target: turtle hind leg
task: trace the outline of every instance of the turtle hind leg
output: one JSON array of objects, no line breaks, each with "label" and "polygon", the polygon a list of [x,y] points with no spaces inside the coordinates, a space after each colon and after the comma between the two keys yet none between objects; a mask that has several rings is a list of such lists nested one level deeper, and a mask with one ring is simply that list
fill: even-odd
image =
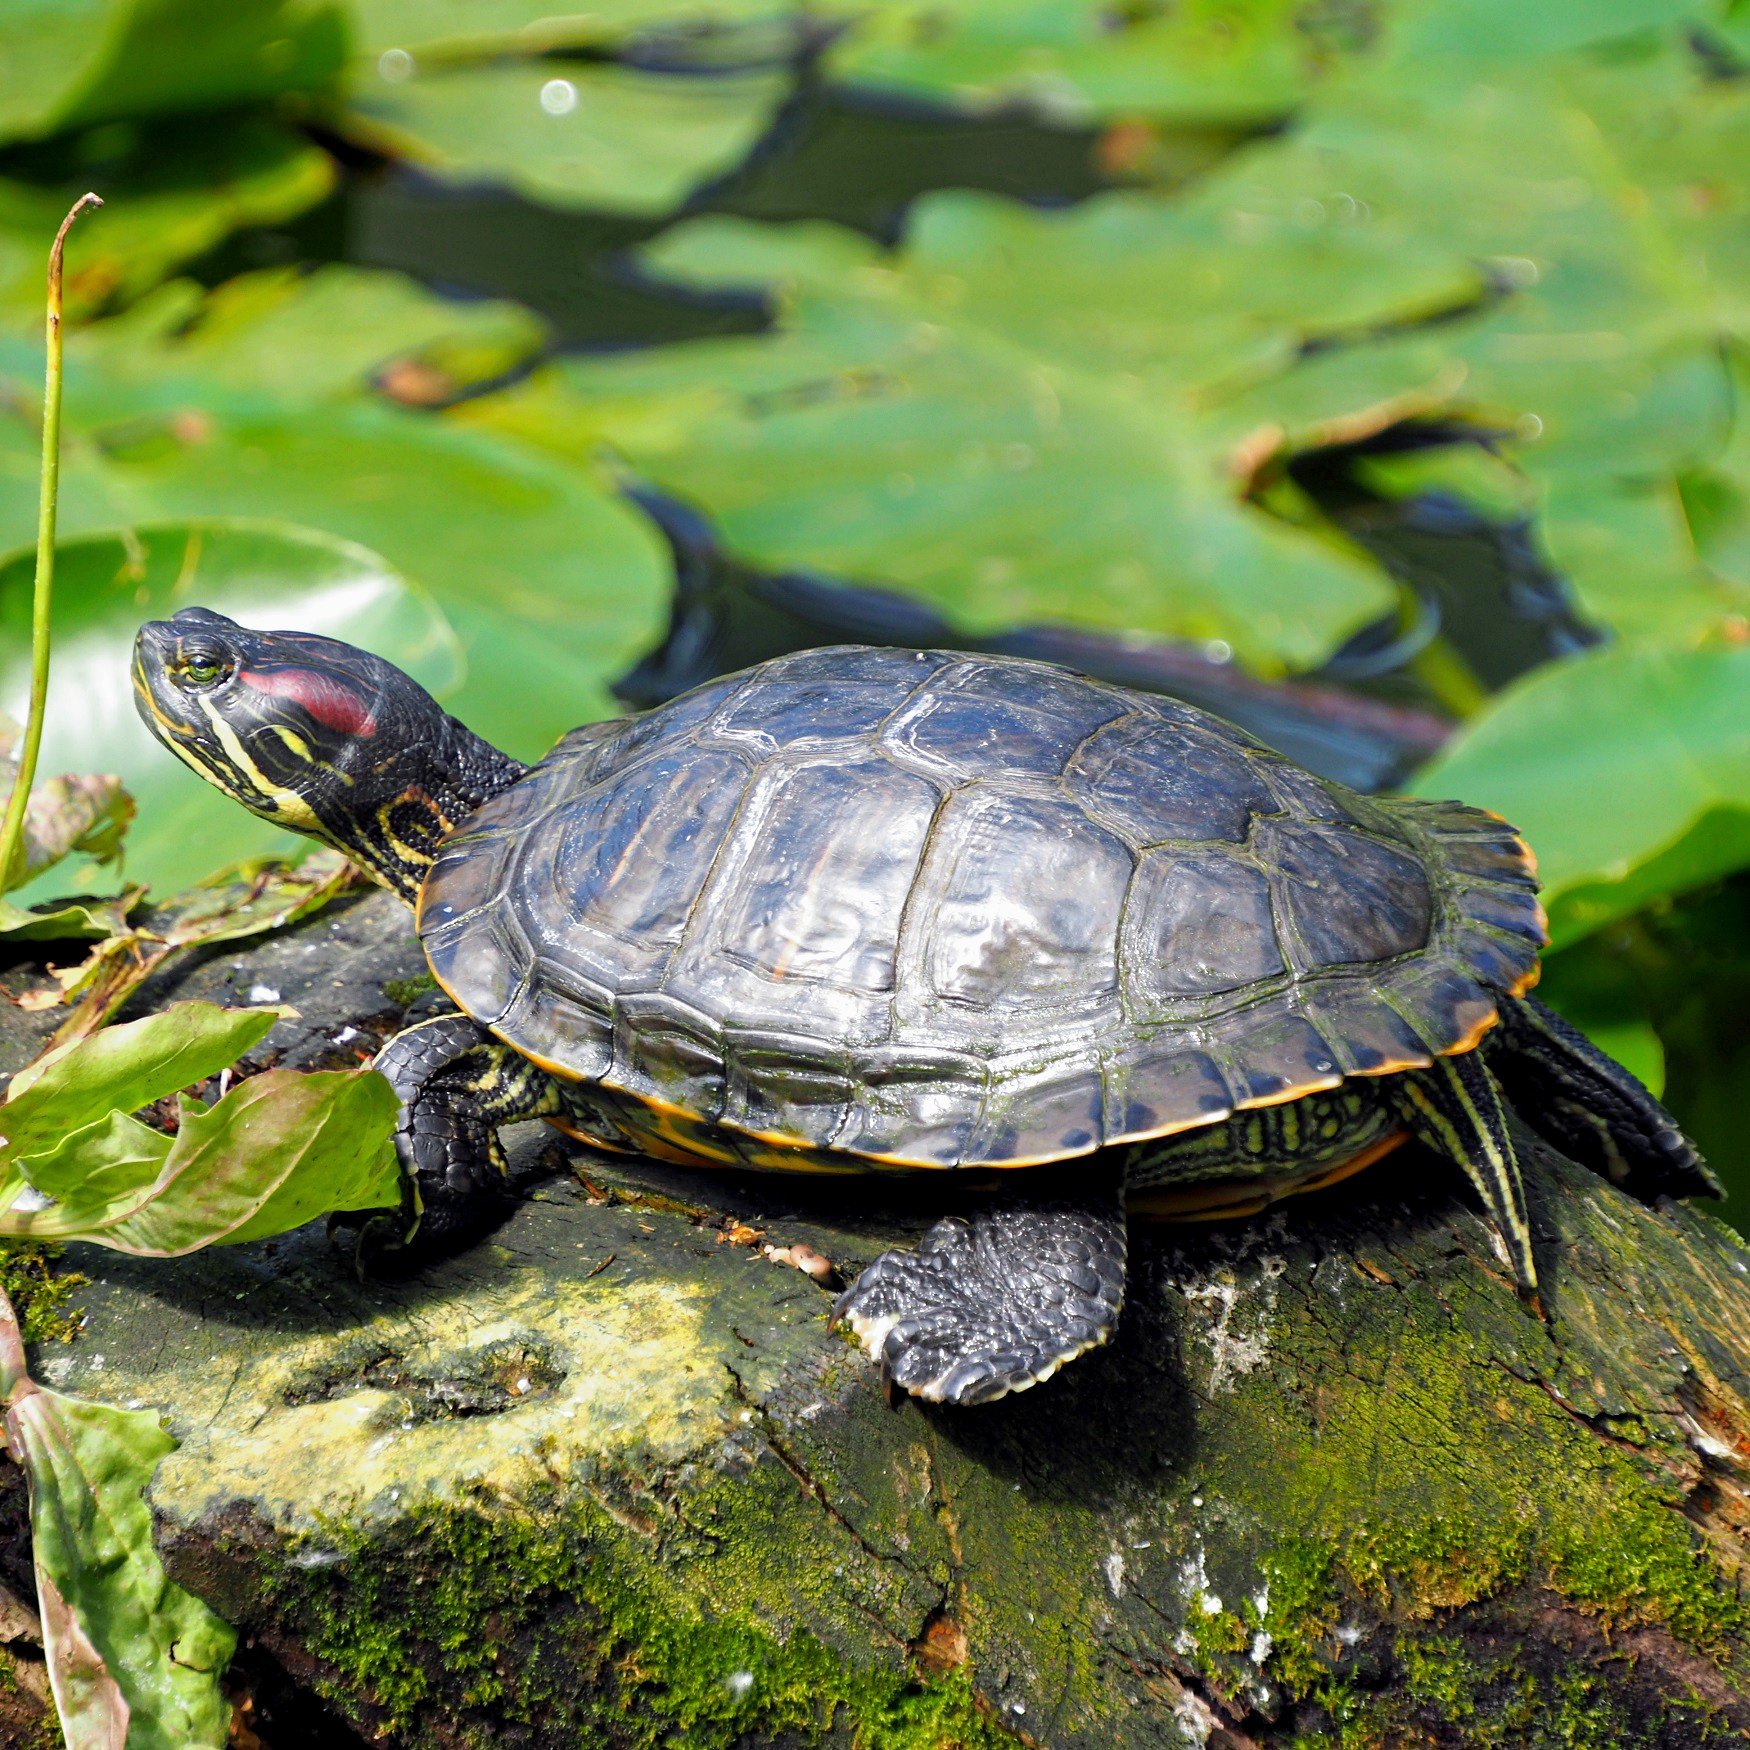
[{"label": "turtle hind leg", "polygon": [[1105,1192],[1084,1201],[1008,1199],[935,1223],[914,1251],[892,1250],[871,1263],[835,1304],[833,1321],[848,1323],[870,1355],[881,1362],[884,1382],[926,1400],[958,1405],[984,1403],[1040,1383],[1076,1356],[1107,1341],[1118,1321],[1125,1283],[1126,1223],[1120,1174],[1113,1172]]},{"label": "turtle hind leg", "polygon": [[1417,1140],[1460,1167],[1480,1195],[1513,1273],[1519,1296],[1543,1317],[1522,1178],[1499,1090],[1491,1072],[1476,1050],[1453,1057],[1438,1057],[1429,1068],[1395,1077],[1388,1088],[1406,1125]]},{"label": "turtle hind leg", "polygon": [[496,1132],[500,1125],[560,1111],[561,1097],[553,1078],[462,1014],[447,1014],[404,1030],[383,1047],[372,1065],[387,1078],[403,1104],[394,1139],[408,1194],[408,1204],[392,1230],[380,1219],[366,1224],[360,1248],[413,1246],[418,1253],[451,1250],[484,1232],[504,1213],[512,1200],[505,1157]]},{"label": "turtle hind leg", "polygon": [[1500,1033],[1487,1046],[1492,1066],[1515,1110],[1554,1147],[1604,1176],[1630,1194],[1649,1202],[1661,1195],[1720,1197],[1724,1190],[1674,1118],[1633,1074],[1605,1054],[1555,1012],[1531,997],[1502,1003]]}]

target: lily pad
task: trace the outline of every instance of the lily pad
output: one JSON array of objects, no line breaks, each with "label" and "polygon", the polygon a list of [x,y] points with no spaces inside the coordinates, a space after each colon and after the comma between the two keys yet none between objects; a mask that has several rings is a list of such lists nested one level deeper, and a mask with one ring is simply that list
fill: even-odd
[{"label": "lily pad", "polygon": [[1500,812],[1523,832],[1539,859],[1554,942],[1569,943],[1667,894],[1680,893],[1750,866],[1750,645],[1683,651],[1609,647],[1530,674],[1507,692],[1416,779],[1416,790],[1431,796],[1457,796]]},{"label": "lily pad", "polygon": [[1267,121],[1285,115],[1302,96],[1315,71],[1348,39],[1340,32],[1321,29],[1304,0],[1149,0],[1117,9],[1098,0],[911,0],[869,9],[833,46],[826,64],[839,80],[978,109],[1023,106],[1050,120],[1071,122],[1127,117],[1193,122]]},{"label": "lily pad", "polygon": [[[359,542],[431,593],[463,643],[466,679],[446,702],[481,732],[522,757],[538,757],[564,730],[617,709],[606,685],[659,638],[666,607],[667,555],[652,529],[592,475],[502,436],[454,427],[371,394],[371,380],[410,360],[455,382],[535,337],[532,320],[503,305],[462,305],[419,290],[401,276],[335,268],[296,280],[282,274],[251,276],[204,300],[192,287],[167,287],[140,308],[70,338],[61,522],[67,535],[131,524],[229,516],[292,522]],[[35,524],[37,443],[30,413],[39,366],[33,346],[0,342],[0,387],[16,384],[14,398],[0,394],[0,549],[31,541]]]},{"label": "lily pad", "polygon": [[[782,0],[602,0],[581,11],[540,4],[538,0],[351,0],[355,52],[376,61],[386,53],[437,59],[585,49],[623,45],[629,39],[649,35],[692,40],[735,32],[752,24],[798,32],[813,12]],[[391,59],[389,69],[397,72],[402,64]]]},{"label": "lily pad", "polygon": [[[1270,438],[1292,447],[1354,437],[1404,418],[1465,419],[1492,433],[1530,482],[1550,558],[1572,580],[1588,616],[1638,640],[1685,645],[1750,607],[1746,585],[1699,548],[1679,502],[1679,483],[1715,467],[1732,423],[1734,400],[1725,354],[1750,332],[1750,261],[1743,244],[1750,203],[1750,87],[1711,77],[1680,30],[1648,31],[1649,8],[1625,3],[1596,9],[1524,9],[1522,22],[1498,18],[1495,42],[1460,53],[1449,38],[1460,15],[1482,21],[1478,7],[1432,8],[1442,22],[1407,32],[1394,55],[1326,92],[1288,136],[1241,156],[1196,193],[1194,204],[1245,225],[1298,222],[1311,231],[1366,230],[1392,255],[1486,265],[1490,293],[1440,327],[1395,326],[1344,345],[1287,358],[1212,410],[1236,444]],[[1629,32],[1634,43],[1595,52],[1572,49],[1574,38]]]},{"label": "lily pad", "polygon": [[[605,441],[659,485],[711,513],[735,554],[767,569],[806,568],[916,592],[968,631],[1044,619],[1221,641],[1262,667],[1309,666],[1391,601],[1384,577],[1342,546],[1245,504],[1223,430],[1208,414],[1226,393],[1308,350],[1387,323],[1424,319],[1481,295],[1470,264],[1391,251],[1366,231],[1310,232],[1292,219],[1236,229],[1217,216],[1133,195],[1108,195],[1068,213],[1043,213],[986,197],[938,194],[919,208],[903,253],[884,264],[810,239],[773,262],[792,287],[776,334],[674,347],[652,356],[565,360],[545,382],[469,411],[573,453]],[[706,250],[687,247],[685,230],[660,247],[694,279]],[[760,252],[746,241],[726,252],[726,272],[739,284]]]},{"label": "lily pad", "polygon": [[40,138],[95,121],[211,109],[319,86],[336,73],[344,55],[345,25],[341,9],[325,0],[229,0],[219,8],[203,0],[0,0],[0,140]]},{"label": "lily pad", "polygon": [[356,94],[350,127],[445,182],[502,186],[547,205],[656,216],[670,213],[699,187],[739,165],[764,131],[793,83],[787,74],[759,72],[700,75],[647,72],[613,64],[536,62],[415,71],[397,82],[377,77]]},{"label": "lily pad", "polygon": [[[116,772],[140,806],[140,817],[126,844],[127,875],[170,891],[241,857],[303,844],[250,815],[169,756],[139,723],[128,675],[133,633],[140,621],[195,603],[248,622],[344,634],[396,660],[437,690],[454,690],[463,672],[456,639],[433,604],[376,555],[339,539],[280,525],[197,521],[67,541],[58,555],[55,652],[43,749],[46,769],[90,770],[101,763]],[[28,688],[27,634],[33,555],[24,552],[0,567],[0,702],[16,713]]]},{"label": "lily pad", "polygon": [[68,239],[65,300],[69,317],[85,316],[116,302],[129,302],[242,227],[282,223],[319,202],[334,186],[333,159],[303,138],[261,117],[245,116],[222,127],[175,121],[149,131],[123,127],[124,141],[90,153],[59,143],[41,178],[14,173],[0,179],[0,319],[35,333],[41,328],[44,273],[48,248],[62,217],[79,194],[90,187],[106,197],[106,207],[85,215]]}]

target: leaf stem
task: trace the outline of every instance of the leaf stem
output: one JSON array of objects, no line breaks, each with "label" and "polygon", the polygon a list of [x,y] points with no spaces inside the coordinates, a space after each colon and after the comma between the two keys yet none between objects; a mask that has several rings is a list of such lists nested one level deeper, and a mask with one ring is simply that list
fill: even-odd
[{"label": "leaf stem", "polygon": [[80,213],[103,204],[95,193],[86,193],[74,204],[59,228],[49,253],[46,310],[46,366],[37,550],[32,613],[32,674],[28,713],[14,783],[0,830],[0,894],[12,887],[24,860],[23,833],[26,808],[34,779],[44,724],[50,655],[50,623],[58,501],[59,451],[62,391],[62,346],[63,256],[66,237]]}]

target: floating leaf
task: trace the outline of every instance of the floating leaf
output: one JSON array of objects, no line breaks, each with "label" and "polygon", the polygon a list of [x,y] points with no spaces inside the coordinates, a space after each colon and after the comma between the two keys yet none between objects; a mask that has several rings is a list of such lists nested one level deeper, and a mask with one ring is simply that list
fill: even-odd
[{"label": "floating leaf", "polygon": [[[605,684],[659,638],[666,606],[667,554],[650,526],[586,472],[485,431],[465,431],[369,397],[365,371],[407,345],[416,315],[445,349],[490,344],[503,306],[461,306],[420,293],[401,306],[407,280],[346,270],[300,282],[253,280],[204,305],[191,290],[169,288],[147,309],[74,336],[69,348],[67,438],[61,474],[64,534],[134,523],[221,516],[290,520],[358,541],[431,592],[464,646],[466,681],[444,701],[476,729],[523,757],[537,757],[567,728],[617,709]],[[23,546],[33,538],[36,497],[36,433],[27,413],[37,364],[33,353],[0,343],[0,543]],[[345,319],[340,298],[324,305],[324,286],[348,284],[374,319],[367,330]],[[117,669],[93,697],[122,701]],[[256,323],[277,324],[280,346],[255,339]],[[232,849],[265,848],[259,836]],[[212,333],[198,318],[217,312]]]},{"label": "floating leaf", "polygon": [[[142,811],[128,844],[127,873],[170,891],[244,856],[307,843],[257,820],[167,754],[140,722],[128,676],[132,639],[140,622],[195,603],[251,624],[344,634],[396,661],[436,690],[454,689],[461,676],[454,637],[433,605],[372,553],[333,537],[267,524],[210,522],[171,525],[65,542],[58,554],[55,653],[44,742],[45,762],[78,770],[102,764],[116,769]],[[33,555],[24,552],[0,566],[0,703],[17,711],[28,689],[27,636]]]},{"label": "floating leaf", "polygon": [[69,169],[69,148],[42,149],[41,175],[27,179],[16,160],[0,183],[0,317],[34,338],[40,337],[46,241],[73,200],[89,186],[106,197],[104,209],[88,215],[70,235],[66,255],[65,306],[71,318],[89,314],[117,301],[128,302],[245,226],[282,223],[319,202],[334,186],[333,159],[305,139],[261,117],[245,116],[220,127],[190,122],[167,123],[145,134],[130,130],[124,150]]},{"label": "floating leaf", "polygon": [[[27,1181],[59,1200],[44,1209],[0,1215],[0,1234],[21,1238],[78,1239],[137,1256],[176,1257],[211,1245],[243,1243],[291,1230],[323,1214],[395,1206],[401,1199],[401,1170],[391,1141],[401,1104],[387,1080],[371,1070],[308,1072],[272,1070],[243,1082],[209,1109],[185,1100],[177,1133],[158,1153],[143,1125],[116,1122],[118,1114],[71,1138],[44,1162],[40,1180],[34,1158],[18,1162]],[[90,1171],[79,1170],[88,1143]]]},{"label": "floating leaf", "polygon": [[502,185],[544,204],[658,216],[672,211],[694,190],[740,163],[768,125],[791,82],[785,74],[739,73],[704,76],[647,72],[617,65],[534,62],[418,71],[397,82],[376,79],[357,95],[352,125],[363,124],[368,138],[447,182]]},{"label": "floating leaf", "polygon": [[154,1545],[152,1515],[142,1496],[160,1462],[177,1444],[151,1412],[120,1410],[42,1389],[28,1377],[16,1320],[0,1296],[0,1388],[4,1388],[6,1439],[29,1484],[32,1550],[50,1681],[69,1750],[216,1750],[227,1742],[232,1710],[219,1685],[235,1645],[235,1633],[200,1601],[168,1578]]},{"label": "floating leaf", "polygon": [[0,1105],[0,1157],[9,1163],[52,1151],[64,1137],[105,1122],[113,1111],[132,1112],[218,1073],[265,1037],[277,1017],[277,1010],[263,1008],[232,1010],[203,1002],[184,1002],[134,1022],[117,1025],[44,1058],[12,1079],[5,1104]]},{"label": "floating leaf", "polygon": [[232,0],[217,9],[205,0],[79,0],[76,5],[29,0],[0,0],[0,140],[35,139],[96,121],[211,109],[321,85],[338,69],[344,52],[344,22],[339,8],[322,0]]},{"label": "floating leaf", "polygon": [[984,110],[1023,105],[1049,120],[1078,122],[1095,118],[1134,117],[1200,122],[1267,121],[1290,111],[1324,58],[1346,44],[1342,34],[1318,31],[1303,0],[1150,0],[1116,9],[1098,0],[911,0],[870,9],[832,46],[827,65],[839,79]]},{"label": "floating leaf", "polygon": [[1416,779],[1416,789],[1433,796],[1456,796],[1493,809],[1515,823],[1537,853],[1556,943],[1569,942],[1666,894],[1680,893],[1750,865],[1750,645],[1689,651],[1607,648],[1536,671],[1509,690]]},{"label": "floating leaf", "polygon": [[778,0],[600,0],[583,11],[529,4],[529,0],[352,0],[356,51],[376,62],[386,52],[400,51],[417,59],[538,53],[619,45],[634,37],[651,35],[688,40],[731,32],[751,24],[787,26],[798,35],[813,12]]},{"label": "floating leaf", "polygon": [[1556,53],[1583,39],[1646,31],[1654,12],[1626,3],[1593,9],[1430,7],[1390,54],[1325,92],[1291,134],[1236,158],[1194,194],[1193,204],[1244,226],[1299,223],[1311,234],[1363,231],[1396,257],[1488,264],[1492,293],[1441,327],[1393,327],[1344,345],[1300,352],[1241,385],[1211,412],[1235,442],[1262,433],[1291,446],[1350,439],[1407,417],[1469,420],[1495,433],[1540,500],[1542,536],[1557,567],[1573,581],[1587,615],[1637,640],[1684,644],[1746,612],[1750,597],[1711,526],[1705,553],[1683,515],[1678,483],[1714,468],[1729,434],[1734,398],[1725,360],[1729,342],[1750,335],[1750,261],[1743,244],[1750,208],[1750,85],[1713,78],[1673,22],[1626,50]]},{"label": "floating leaf", "polygon": [[[1309,666],[1391,600],[1379,572],[1344,548],[1246,505],[1224,438],[1205,413],[1230,388],[1317,344],[1462,306],[1481,294],[1470,264],[1394,253],[1364,231],[1310,234],[1293,220],[1237,231],[1216,217],[1125,194],[1096,199],[1069,213],[1046,214],[985,197],[938,194],[918,209],[904,253],[886,266],[812,242],[781,257],[795,287],[778,334],[665,348],[660,355],[566,360],[544,381],[464,410],[575,454],[605,440],[660,486],[710,512],[736,555],[768,569],[802,568],[907,588],[969,631],[1048,619],[1224,642],[1260,666]],[[728,251],[737,278],[760,251],[745,242]],[[695,273],[704,253],[664,241]]]}]

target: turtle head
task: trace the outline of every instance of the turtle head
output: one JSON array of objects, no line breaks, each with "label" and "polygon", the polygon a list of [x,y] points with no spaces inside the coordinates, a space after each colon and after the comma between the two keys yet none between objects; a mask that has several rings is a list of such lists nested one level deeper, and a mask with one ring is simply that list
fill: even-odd
[{"label": "turtle head", "polygon": [[404,898],[413,899],[440,838],[486,800],[520,776],[524,769],[451,718],[417,682],[387,661],[336,639],[292,631],[257,631],[204,608],[185,608],[167,620],[146,622],[136,636],[132,677],[137,708],[153,735],[195,771],[263,819],[336,845]]}]

